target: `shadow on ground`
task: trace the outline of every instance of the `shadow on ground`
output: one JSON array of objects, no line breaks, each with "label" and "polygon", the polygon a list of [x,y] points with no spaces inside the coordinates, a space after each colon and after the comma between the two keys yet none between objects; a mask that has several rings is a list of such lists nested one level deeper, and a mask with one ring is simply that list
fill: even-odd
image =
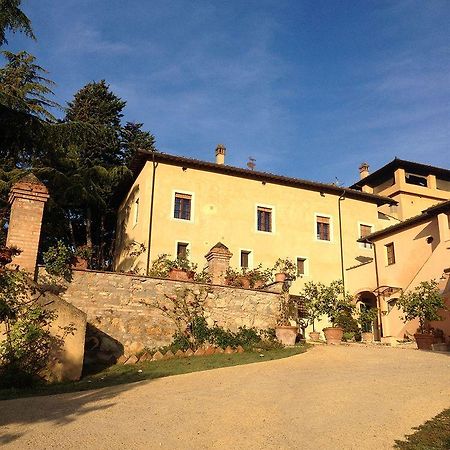
[{"label": "shadow on ground", "polygon": [[116,404],[113,400],[116,396],[125,391],[132,389],[136,384],[123,385],[110,387],[93,391],[86,391],[67,394],[48,396],[39,398],[39,408],[31,408],[30,405],[32,398],[25,398],[1,401],[1,406],[2,412],[0,416],[0,446],[10,443],[26,434],[26,426],[22,427],[25,431],[21,433],[8,433],[8,426],[13,425],[26,425],[38,423],[48,423],[48,425],[65,425],[74,421],[80,416],[96,411],[106,410],[112,407]]}]

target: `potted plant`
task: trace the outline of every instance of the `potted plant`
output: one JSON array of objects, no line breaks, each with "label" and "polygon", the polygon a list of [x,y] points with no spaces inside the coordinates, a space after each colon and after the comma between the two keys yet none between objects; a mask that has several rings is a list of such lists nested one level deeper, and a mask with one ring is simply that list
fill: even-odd
[{"label": "potted plant", "polygon": [[288,291],[283,288],[283,292],[279,296],[280,300],[279,305],[279,315],[275,329],[275,333],[278,341],[287,346],[294,346],[298,332],[298,326],[292,326],[290,321],[294,319],[294,309],[295,305],[292,301]]},{"label": "potted plant", "polygon": [[303,307],[305,308],[307,315],[308,324],[312,325],[312,330],[309,334],[311,341],[320,341],[320,332],[315,330],[315,324],[316,320],[320,317],[319,305],[324,292],[326,287],[321,283],[315,283],[311,281],[305,284],[300,294],[303,303]]},{"label": "potted plant", "polygon": [[82,269],[84,270],[88,268],[88,265],[90,260],[92,256],[92,248],[91,248],[86,245],[82,245],[84,246],[77,247],[74,253],[73,259],[72,262],[72,267],[75,269]]},{"label": "potted plant", "polygon": [[373,324],[377,318],[378,312],[378,308],[370,308],[363,304],[361,304],[357,319],[359,324],[361,328],[361,337],[363,342],[369,343],[374,341]]},{"label": "potted plant", "polygon": [[439,309],[447,309],[443,298],[438,287],[438,283],[434,280],[421,282],[414,290],[406,293],[404,291],[396,304],[402,309],[404,314],[403,319],[405,323],[414,319],[418,319],[419,325],[418,332],[414,335],[418,349],[427,350],[431,350],[431,346],[434,342],[434,337],[427,326],[427,322],[432,321],[438,321],[442,319],[438,313]]},{"label": "potted plant", "polygon": [[186,254],[185,258],[180,256],[173,260],[169,270],[168,275],[169,279],[181,281],[187,281],[194,280],[195,272],[196,274],[197,264],[193,263],[188,259]]},{"label": "potted plant", "polygon": [[340,344],[343,336],[344,330],[341,326],[338,326],[340,316],[350,314],[354,308],[351,302],[351,296],[344,291],[343,283],[340,279],[339,281],[333,281],[329,286],[325,286],[322,293],[318,306],[318,312],[322,315],[326,315],[331,323],[331,327],[327,327],[323,329],[327,344]]},{"label": "potted plant", "polygon": [[275,282],[283,282],[287,279],[293,281],[297,278],[297,269],[295,264],[288,258],[279,258],[275,263],[273,268],[273,272],[275,272]]},{"label": "potted plant", "polygon": [[259,264],[258,266],[246,272],[246,275],[249,281],[250,288],[259,289],[268,283],[272,278],[272,270],[263,268],[262,264]]}]

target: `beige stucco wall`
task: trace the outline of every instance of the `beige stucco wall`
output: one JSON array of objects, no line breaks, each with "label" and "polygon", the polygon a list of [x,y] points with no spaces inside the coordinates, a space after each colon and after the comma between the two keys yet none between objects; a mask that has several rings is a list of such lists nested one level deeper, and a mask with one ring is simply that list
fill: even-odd
[{"label": "beige stucco wall", "polygon": [[[370,192],[375,192],[380,195],[389,197],[398,202],[395,214],[391,211],[388,205],[384,205],[379,209],[384,213],[389,214],[402,220],[418,215],[424,210],[439,203],[450,199],[450,191],[441,189],[437,189],[435,176],[430,174],[427,178],[428,182],[428,187],[419,186],[407,183],[405,176],[406,174],[404,169],[400,168],[394,172],[393,177],[395,181],[392,185],[391,181],[384,182],[373,188],[368,186],[364,186],[363,190]],[[442,185],[446,184],[441,182]]]},{"label": "beige stucco wall", "polygon": [[[444,269],[450,267],[450,243],[448,229],[448,219],[440,221],[441,228],[438,224],[438,217],[432,218],[382,238],[376,241],[379,282],[380,286],[391,286],[400,288],[405,291],[413,290],[420,282],[434,279],[439,282],[439,286],[447,301],[448,306],[450,306],[450,287],[447,276],[443,277]],[[401,338],[406,334],[415,334],[419,322],[415,321],[405,324],[401,318],[401,312],[395,307],[389,313],[387,301],[391,298],[381,300],[381,310],[387,312],[382,317],[384,336],[393,336]],[[446,336],[450,336],[450,314],[443,312],[442,317],[446,320],[430,324],[437,328],[443,329]],[[385,245],[394,242],[395,254],[395,264],[388,265]],[[426,243],[429,237],[433,238],[433,243]],[[392,298],[398,297],[400,292],[392,294]]]},{"label": "beige stucco wall", "polygon": [[[253,265],[261,264],[271,268],[278,257],[290,257],[294,262],[298,256],[307,258],[307,275],[295,282],[291,292],[297,293],[305,281],[310,280],[327,282],[341,278],[338,212],[338,195],[296,188],[193,169],[184,170],[180,167],[160,163],[157,169],[151,256],[152,261],[160,252],[175,255],[177,241],[188,242],[190,246],[190,258],[202,268],[206,262],[204,256],[212,246],[219,241],[224,243],[233,254],[230,265],[237,268],[241,249],[252,251]],[[360,200],[346,199],[341,203],[344,250],[344,265],[346,269],[360,264],[373,256],[373,250],[364,248],[355,241],[359,238],[359,223],[373,225],[374,231],[387,225],[385,220],[379,220],[376,204]],[[152,165],[148,162],[140,173],[119,211],[118,226],[125,225],[125,243],[133,240],[143,243],[147,248],[152,174]],[[173,198],[176,191],[193,194],[193,221],[173,219]],[[115,264],[116,270],[125,271],[136,268],[145,271],[147,254],[143,253],[139,258],[131,258],[122,245],[118,249]],[[273,207],[274,233],[256,231],[256,205]],[[315,214],[330,215],[332,222],[332,242],[317,241],[315,235]],[[351,291],[374,283],[373,272],[367,267],[361,269],[357,277],[348,271],[347,288]],[[134,223],[134,200],[139,190],[139,221]]]}]

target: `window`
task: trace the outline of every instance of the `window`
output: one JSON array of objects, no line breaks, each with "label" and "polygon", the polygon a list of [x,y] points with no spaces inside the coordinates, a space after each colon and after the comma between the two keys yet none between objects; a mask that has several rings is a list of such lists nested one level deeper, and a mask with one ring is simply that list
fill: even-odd
[{"label": "window", "polygon": [[302,276],[306,274],[306,258],[298,257],[297,260],[297,276]]},{"label": "window", "polygon": [[178,242],[177,245],[177,258],[181,258],[186,259],[188,255],[188,243]]},{"label": "window", "polygon": [[258,231],[268,232],[272,232],[272,209],[270,208],[262,207],[258,206],[257,209],[257,227]]},{"label": "window", "polygon": [[387,263],[389,265],[395,264],[395,258],[394,243],[390,243],[385,246],[386,247]]},{"label": "window", "polygon": [[316,225],[317,239],[320,240],[326,241],[330,241],[330,217],[318,216],[316,218]]},{"label": "window", "polygon": [[[372,226],[370,225],[361,224],[359,225],[359,229],[360,239],[361,239],[366,237],[372,233]],[[360,243],[360,246],[364,248],[372,248],[372,244],[368,242],[362,242],[364,243]]]},{"label": "window", "polygon": [[406,173],[405,178],[406,183],[420,186],[427,187],[427,178],[419,175],[409,174],[411,173]]},{"label": "window", "polygon": [[192,196],[188,194],[180,193],[175,193],[174,214],[174,218],[179,219],[187,220],[191,220],[191,206]]},{"label": "window", "polygon": [[139,198],[137,198],[134,203],[134,224],[136,225],[138,223],[139,215]]},{"label": "window", "polygon": [[241,268],[249,268],[249,263],[251,251],[243,250],[241,252],[240,264]]}]

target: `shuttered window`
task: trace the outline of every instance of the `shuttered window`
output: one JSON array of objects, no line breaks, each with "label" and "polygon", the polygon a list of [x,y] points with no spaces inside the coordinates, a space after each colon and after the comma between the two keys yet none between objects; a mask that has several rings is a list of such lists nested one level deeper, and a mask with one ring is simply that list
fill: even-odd
[{"label": "shuttered window", "polygon": [[272,231],[272,209],[270,208],[261,207],[257,207],[257,228],[259,231],[270,232]]},{"label": "shuttered window", "polygon": [[177,242],[177,258],[179,258],[186,259],[188,254],[188,243]]},{"label": "shuttered window", "polygon": [[387,261],[388,265],[396,264],[395,263],[395,256],[394,243],[390,243],[385,246],[386,248]]},{"label": "shuttered window", "polygon": [[316,220],[317,234],[317,239],[319,240],[330,241],[330,219],[329,217],[317,216]]},{"label": "shuttered window", "polygon": [[249,257],[251,252],[249,251],[243,251],[245,250],[241,251],[241,260],[240,262],[241,268],[249,268]]},{"label": "shuttered window", "polygon": [[297,274],[298,276],[305,275],[305,269],[306,259],[304,258],[297,258]]},{"label": "shuttered window", "polygon": [[191,220],[191,206],[192,196],[188,194],[176,193],[175,196],[174,214],[174,218],[186,220]]}]

